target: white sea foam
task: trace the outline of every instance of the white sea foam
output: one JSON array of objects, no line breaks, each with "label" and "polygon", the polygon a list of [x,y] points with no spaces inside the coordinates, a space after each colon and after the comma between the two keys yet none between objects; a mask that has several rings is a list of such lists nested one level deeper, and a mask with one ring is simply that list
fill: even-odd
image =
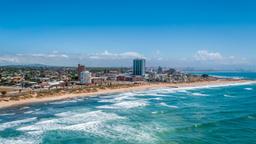
[{"label": "white sea foam", "polygon": [[28,111],[24,112],[24,114],[30,114],[34,112],[35,111]]},{"label": "white sea foam", "polygon": [[22,135],[15,137],[0,137],[0,144],[40,144],[42,143],[41,136],[37,135],[23,134]]},{"label": "white sea foam", "polygon": [[131,93],[127,93],[116,95],[112,95],[114,96],[107,98],[109,99],[102,99],[97,102],[108,102],[113,103],[122,101],[127,100],[131,100],[136,99],[133,97],[137,94],[133,93],[129,92]]},{"label": "white sea foam", "polygon": [[[163,93],[159,93],[159,89],[151,89],[153,90],[148,90],[144,91],[136,92],[136,96],[167,96]],[[161,90],[164,88],[160,88]]]},{"label": "white sea foam", "polygon": [[[156,141],[156,137],[155,139],[153,132],[152,134],[152,129],[155,129],[150,126],[142,126],[139,128],[135,128],[125,125],[114,125],[116,126],[112,126],[108,129],[110,129],[116,133],[119,140],[120,139],[125,139],[123,140],[135,143],[139,142],[140,143],[155,143]],[[109,135],[109,137],[116,138],[115,136]],[[161,130],[159,129],[158,129],[159,131]]]},{"label": "white sea foam", "polygon": [[[134,128],[128,125],[119,125],[114,124],[112,125],[108,125],[96,120],[97,121],[92,121],[90,122],[77,124],[68,126],[63,128],[63,130],[76,131],[80,131],[93,134],[94,135],[107,138],[116,139],[124,141],[127,141],[136,143],[140,142],[154,143],[155,141],[154,135],[152,133],[152,128],[147,126],[148,127]],[[156,130],[159,130],[160,132],[161,128],[160,128]]]},{"label": "white sea foam", "polygon": [[142,100],[138,101],[132,101],[128,102],[130,101],[118,103],[117,103],[113,105],[119,108],[124,108],[128,109],[138,107],[142,107],[147,105],[147,103],[145,101]]},{"label": "white sea foam", "polygon": [[209,96],[207,94],[197,93],[193,93],[190,95],[195,96]]},{"label": "white sea foam", "polygon": [[[33,137],[31,141],[28,138],[27,140],[32,143],[40,143],[37,137],[41,138],[44,133],[51,130],[59,130],[80,131],[94,135],[115,139],[122,140],[126,140],[130,142],[136,143],[140,142],[141,143],[155,143],[155,138],[152,129],[155,131],[160,131],[162,127],[154,127],[150,125],[146,124],[139,125],[138,127],[134,128],[128,124],[121,123],[108,124],[105,122],[112,121],[120,121],[125,120],[125,118],[113,113],[109,113],[98,110],[97,111],[85,112],[77,112],[69,111],[61,113],[55,114],[57,117],[50,119],[42,119],[35,123],[33,123],[28,126],[25,124],[28,122],[33,122],[37,119],[27,119],[4,123],[0,125],[0,130],[11,127],[18,127],[17,131],[18,130],[23,131],[27,135]],[[123,109],[129,109],[138,107],[142,107],[148,105],[147,101],[139,98],[136,96],[143,96],[147,95],[158,96],[169,96],[164,93],[182,92],[187,93],[187,90],[214,87],[222,87],[223,85],[218,85],[214,86],[210,86],[185,88],[165,88],[151,91],[141,92],[134,92],[109,96],[108,99],[101,99],[102,101],[114,103],[113,104],[96,107],[98,108]],[[14,144],[19,143],[26,144],[26,141],[21,138],[17,137],[12,139],[7,138],[7,139],[0,138],[0,143],[3,144],[9,143]],[[179,108],[176,106],[168,105],[165,103],[160,103],[160,105],[172,108]],[[162,100],[162,98],[155,98],[155,100]],[[157,111],[153,111],[152,114],[158,113]],[[193,106],[199,106],[197,105],[190,105]],[[225,86],[231,86],[229,85],[224,85]],[[236,85],[241,85],[240,83]]]},{"label": "white sea foam", "polygon": [[256,84],[256,81],[251,81],[253,82],[244,82],[240,83],[240,82],[238,83],[224,84],[208,85],[203,86],[191,87],[185,87],[175,88],[163,89],[159,89],[159,91],[168,92],[172,93],[173,92],[183,92],[185,90],[192,90],[197,89],[212,88],[223,87],[234,86],[238,86],[247,85]]},{"label": "white sea foam", "polygon": [[189,93],[188,90],[194,90],[199,89],[212,88],[223,87],[234,86],[247,85],[256,84],[256,82],[254,81],[250,82],[244,82],[240,83],[224,84],[208,85],[203,86],[189,87],[172,88],[163,88],[152,90],[156,93],[161,94],[173,93],[180,92]]},{"label": "white sea foam", "polygon": [[10,128],[18,126],[22,124],[34,121],[38,118],[34,117],[33,118],[29,118],[20,120],[13,121],[4,123],[0,125],[0,130],[3,130],[7,128]]},{"label": "white sea foam", "polygon": [[164,100],[162,98],[158,97],[154,98],[150,98],[149,100],[155,100],[159,101]]},{"label": "white sea foam", "polygon": [[[123,117],[121,117],[115,114],[111,113],[107,113],[100,111],[91,111],[93,112],[79,113],[70,113],[70,115],[65,117],[56,118],[47,120],[43,120],[31,125],[18,128],[18,130],[25,131],[46,131],[53,130],[70,129],[71,126],[74,125],[85,123],[89,123],[97,121],[101,123],[106,121],[118,119],[123,119]],[[59,116],[64,116],[65,114],[61,113],[63,114],[59,114]]]},{"label": "white sea foam", "polygon": [[31,107],[26,106],[19,109],[22,110],[29,109]]},{"label": "white sea foam", "polygon": [[[42,137],[45,132],[53,130],[59,130],[78,131],[91,134],[92,135],[109,138],[112,139],[116,139],[129,142],[137,143],[141,143],[145,142],[148,143],[152,143],[156,142],[156,138],[154,136],[152,129],[159,131],[161,130],[161,127],[153,125],[141,125],[135,128],[127,124],[122,124],[114,123],[110,125],[105,122],[114,120],[115,121],[125,120],[125,118],[117,115],[113,113],[108,113],[98,110],[99,111],[94,111],[82,113],[71,112],[55,114],[61,117],[50,119],[41,120],[35,123],[28,126],[22,126],[16,130],[23,131],[27,138],[27,140],[34,144],[41,142]],[[12,139],[1,139],[3,144],[15,143],[13,144],[19,143],[30,144],[29,142],[27,143],[22,138],[18,137],[19,141]]]},{"label": "white sea foam", "polygon": [[[138,127],[134,128],[133,127],[128,125],[128,124],[123,125],[117,124],[107,125],[102,123],[98,123],[96,120],[95,122],[93,122],[85,124],[81,124],[75,125],[68,127],[68,130],[77,129],[80,131],[84,131],[84,132],[93,134],[98,136],[112,139],[116,139],[129,142],[130,143],[154,143],[156,140],[152,131],[152,126],[144,126],[142,125]],[[161,128],[157,129],[153,129],[156,130],[161,130]]]},{"label": "white sea foam", "polygon": [[234,79],[244,79],[246,77],[233,76],[235,77],[231,77]]},{"label": "white sea foam", "polygon": [[36,111],[40,111],[42,109],[39,108],[37,109],[34,110]]},{"label": "white sea foam", "polygon": [[65,100],[59,101],[51,102],[48,104],[56,105],[70,103],[75,103],[83,100],[81,99],[68,99],[70,100]]},{"label": "white sea foam", "polygon": [[177,92],[188,93],[188,91],[184,89],[185,90],[180,90]]},{"label": "white sea foam", "polygon": [[40,142],[39,140],[27,138],[22,137],[19,137],[15,138],[0,138],[0,144],[39,144]]},{"label": "white sea foam", "polygon": [[28,126],[24,126],[17,129],[17,130],[22,131],[29,132],[34,131],[38,134],[40,134],[44,132],[44,131],[55,130],[60,129],[64,126],[60,124],[58,124],[56,120],[48,120],[46,121],[41,121],[34,124]]},{"label": "white sea foam", "polygon": [[138,100],[136,101],[125,101],[117,103],[111,105],[107,105],[99,106],[96,108],[105,109],[129,109],[139,107],[143,107],[147,105],[147,104],[148,103],[143,100]]},{"label": "white sea foam", "polygon": [[244,89],[249,91],[253,90],[253,88],[244,88]]},{"label": "white sea foam", "polygon": [[158,89],[157,92],[157,93],[161,94],[165,94],[174,93],[175,91],[175,89],[173,88],[160,88],[162,89]]},{"label": "white sea foam", "polygon": [[[168,95],[156,93],[152,93],[150,94],[145,94],[148,96],[154,96],[163,97]],[[145,96],[144,94],[143,96]]]},{"label": "white sea foam", "polygon": [[163,93],[159,93],[159,90],[163,91],[161,90],[165,89],[163,86],[163,88],[159,88],[155,89],[155,88],[144,90],[137,91],[133,92],[133,95],[131,96],[137,96],[135,97],[142,96],[167,96]]},{"label": "white sea foam", "polygon": [[15,113],[4,113],[0,114],[0,116],[8,116],[15,115]]},{"label": "white sea foam", "polygon": [[[209,85],[193,87],[188,87],[172,88],[166,87],[154,89],[152,89],[141,91],[130,92],[119,94],[112,95],[104,97],[106,99],[102,99],[98,101],[101,102],[106,102],[115,103],[120,102],[126,100],[132,100],[136,99],[137,96],[164,96],[162,97],[168,96],[169,98],[169,95],[167,94],[179,92],[185,93],[189,93],[188,89],[189,90],[202,89],[209,88],[226,87],[231,86],[235,86],[246,85],[255,84],[256,82],[252,81],[254,82],[233,83],[231,84],[223,84]],[[205,94],[193,93],[191,94],[194,96],[209,96]],[[110,106],[103,106],[101,107],[106,107],[110,108]]]},{"label": "white sea foam", "polygon": [[232,98],[236,96],[232,96],[230,95],[224,94],[224,97],[227,97]]},{"label": "white sea foam", "polygon": [[68,111],[66,112],[64,112],[55,114],[55,116],[60,117],[66,117],[76,114],[74,112]]},{"label": "white sea foam", "polygon": [[[24,126],[17,129],[17,130],[25,132],[25,134],[30,135],[34,137],[42,137],[43,134],[48,131],[55,130],[60,130],[79,131],[89,133],[94,135],[98,135],[103,137],[107,137],[111,136],[112,133],[108,133],[105,131],[107,124],[105,124],[105,122],[113,120],[121,120],[126,118],[117,115],[113,113],[108,113],[104,112],[97,110],[99,111],[94,111],[83,113],[79,113],[69,112],[71,116],[62,117],[46,120],[42,120],[38,122],[28,126]],[[59,114],[60,116],[64,116],[65,114],[61,113],[63,114]]]},{"label": "white sea foam", "polygon": [[169,96],[168,94],[180,92],[184,93],[188,93],[187,89],[188,90],[197,89],[194,87],[189,87],[175,88],[170,88],[166,87],[168,88],[163,88],[157,89],[153,91],[152,96],[165,96],[163,97],[168,96],[169,98],[170,94]]},{"label": "white sea foam", "polygon": [[178,106],[170,105],[167,104],[163,102],[161,102],[160,105],[163,106],[176,109],[177,107],[178,109]]}]

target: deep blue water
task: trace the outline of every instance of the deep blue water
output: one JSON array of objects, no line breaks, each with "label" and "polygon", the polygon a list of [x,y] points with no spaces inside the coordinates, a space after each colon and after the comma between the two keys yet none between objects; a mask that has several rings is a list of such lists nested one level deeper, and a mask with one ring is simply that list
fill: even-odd
[{"label": "deep blue water", "polygon": [[[86,98],[82,98],[37,104],[30,105],[8,109],[0,110],[0,144],[85,144],[153,144],[203,144],[207,143],[212,144],[225,144],[229,143],[236,144],[252,144],[256,143],[256,84],[246,84],[244,85],[222,86],[199,88],[176,89],[164,88],[152,90],[131,92]],[[256,80],[256,73],[212,73],[213,75],[250,78]]]}]

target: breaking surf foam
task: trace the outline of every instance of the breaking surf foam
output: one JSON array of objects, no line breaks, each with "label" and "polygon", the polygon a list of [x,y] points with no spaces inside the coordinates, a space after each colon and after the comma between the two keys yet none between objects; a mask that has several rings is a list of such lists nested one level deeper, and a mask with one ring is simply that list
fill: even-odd
[{"label": "breaking surf foam", "polygon": [[175,109],[179,108],[177,107],[179,106],[169,105],[163,102],[161,102],[160,105],[163,106]]},{"label": "breaking surf foam", "polygon": [[121,109],[119,110],[125,109],[129,109],[139,107],[143,107],[147,105],[147,102],[143,100],[138,100],[136,101],[125,101],[117,103],[110,105],[105,105],[99,106],[96,108],[103,109]]},{"label": "breaking surf foam", "polygon": [[253,88],[244,88],[244,89],[249,91],[253,90]]},{"label": "breaking surf foam", "polygon": [[210,95],[199,93],[193,93],[190,95],[195,96],[208,96]]}]

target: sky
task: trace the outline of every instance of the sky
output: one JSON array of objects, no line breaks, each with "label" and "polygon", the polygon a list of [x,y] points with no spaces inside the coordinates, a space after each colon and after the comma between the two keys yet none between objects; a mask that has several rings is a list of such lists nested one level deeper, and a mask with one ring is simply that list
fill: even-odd
[{"label": "sky", "polygon": [[0,0],[0,65],[19,64],[42,64],[64,66],[74,66],[80,63],[89,66],[131,66],[132,62],[131,60],[135,58],[145,58],[148,66],[213,68],[220,69],[226,68],[229,69],[254,69],[256,65],[256,1],[252,0],[21,0]]}]

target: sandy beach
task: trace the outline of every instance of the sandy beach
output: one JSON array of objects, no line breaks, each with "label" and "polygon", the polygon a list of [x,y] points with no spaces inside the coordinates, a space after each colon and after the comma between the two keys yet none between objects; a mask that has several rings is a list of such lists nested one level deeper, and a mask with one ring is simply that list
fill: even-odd
[{"label": "sandy beach", "polygon": [[99,89],[98,91],[94,92],[70,94],[57,95],[53,95],[45,97],[37,98],[39,97],[19,100],[17,101],[13,100],[7,101],[1,101],[0,104],[0,109],[5,108],[22,105],[25,105],[33,103],[37,103],[55,101],[80,97],[86,97],[95,96],[99,95],[104,96],[104,94],[119,93],[133,91],[140,91],[148,89],[167,88],[178,88],[197,87],[212,86],[216,86],[235,85],[240,84],[255,83],[255,81],[249,80],[226,79],[217,79],[219,80],[211,81],[196,82],[190,83],[180,83],[176,84],[172,83],[149,83],[142,85],[134,86],[125,88],[109,89]]}]

